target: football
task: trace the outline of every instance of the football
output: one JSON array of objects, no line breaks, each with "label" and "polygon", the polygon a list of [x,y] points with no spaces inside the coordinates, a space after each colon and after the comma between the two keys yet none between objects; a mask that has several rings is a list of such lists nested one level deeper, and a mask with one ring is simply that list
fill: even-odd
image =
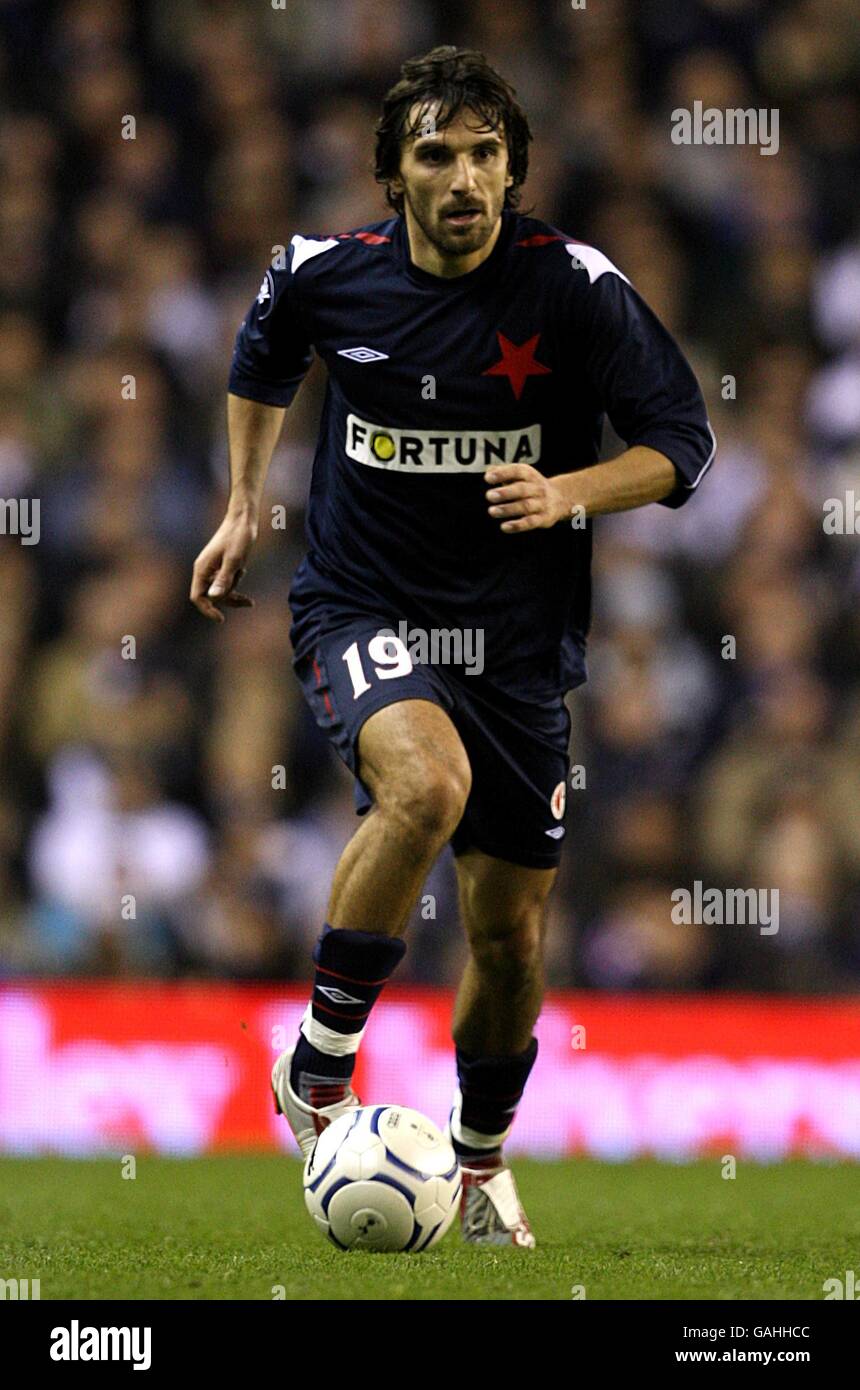
[{"label": "football", "polygon": [[341,1250],[361,1249],[378,1252],[417,1252],[427,1250],[444,1237],[456,1215],[461,1192],[460,1167],[450,1142],[430,1120],[414,1109],[393,1105],[362,1106],[342,1116],[323,1131],[309,1157],[304,1170],[305,1204],[319,1230]]}]

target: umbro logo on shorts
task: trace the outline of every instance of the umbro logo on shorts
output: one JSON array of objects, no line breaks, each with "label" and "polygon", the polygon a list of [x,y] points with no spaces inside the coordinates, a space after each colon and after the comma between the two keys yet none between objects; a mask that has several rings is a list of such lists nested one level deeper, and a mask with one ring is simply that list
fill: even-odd
[{"label": "umbro logo on shorts", "polygon": [[338,354],[361,364],[383,360],[388,360],[389,355],[365,346],[360,346],[349,349],[338,350]]},{"label": "umbro logo on shorts", "polygon": [[325,996],[332,1002],[339,1004],[364,1004],[364,1000],[351,996],[339,988],[317,985],[317,991]]},{"label": "umbro logo on shorts", "polygon": [[557,826],[547,830],[544,833],[548,836],[554,839],[560,839],[565,833],[565,828],[561,826]]}]

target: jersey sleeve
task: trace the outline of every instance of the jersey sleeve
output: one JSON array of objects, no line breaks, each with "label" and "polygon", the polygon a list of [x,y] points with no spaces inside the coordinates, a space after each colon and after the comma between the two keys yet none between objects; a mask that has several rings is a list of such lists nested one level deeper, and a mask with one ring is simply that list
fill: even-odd
[{"label": "jersey sleeve", "polygon": [[292,270],[289,265],[283,268],[270,267],[265,274],[259,291],[239,329],[236,337],[228,385],[230,393],[269,405],[286,407],[290,405],[311,365],[313,352],[303,321],[293,282]]},{"label": "jersey sleeve", "polygon": [[714,458],[716,444],[701,391],[693,372],[675,340],[626,279],[613,268],[602,270],[589,285],[585,297],[586,330],[585,334],[586,368],[591,384],[615,430],[628,447],[647,446],[664,454],[674,464],[678,485],[660,503],[674,509],[687,502]]}]

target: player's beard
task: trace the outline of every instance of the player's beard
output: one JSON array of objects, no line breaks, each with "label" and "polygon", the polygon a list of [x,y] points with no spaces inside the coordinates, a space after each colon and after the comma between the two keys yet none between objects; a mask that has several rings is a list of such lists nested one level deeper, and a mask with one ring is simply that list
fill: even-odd
[{"label": "player's beard", "polygon": [[497,225],[504,203],[504,193],[489,205],[485,197],[474,200],[474,204],[464,201],[464,207],[473,205],[480,209],[480,214],[472,224],[460,227],[446,222],[444,215],[434,211],[430,205],[417,202],[405,191],[404,198],[415,220],[426,238],[441,255],[456,258],[472,254],[482,248],[491,237]]}]

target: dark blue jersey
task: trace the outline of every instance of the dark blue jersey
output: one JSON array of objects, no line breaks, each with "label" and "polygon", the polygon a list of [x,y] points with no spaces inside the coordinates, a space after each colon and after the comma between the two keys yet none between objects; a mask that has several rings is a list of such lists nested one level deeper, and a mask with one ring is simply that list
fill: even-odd
[{"label": "dark blue jersey", "polygon": [[405,222],[399,217],[330,238],[293,237],[285,268],[270,268],[237,337],[228,390],[239,396],[288,407],[317,351],[329,370],[307,513],[308,554],[296,573],[290,595],[296,656],[310,650],[319,627],[345,613],[378,615],[397,627],[483,630],[485,678],[492,685],[522,699],[547,699],[585,680],[584,652],[590,616],[591,529],[562,522],[552,528],[508,535],[488,513],[483,472],[495,462],[529,463],[550,477],[597,462],[604,414],[627,445],[647,445],[669,457],[676,469],[678,484],[662,505],[680,507],[707,471],[715,446],[698,384],[679,347],[622,274],[599,252],[534,219],[505,211],[497,244],[475,271],[447,280],[421,270],[410,259]]}]

